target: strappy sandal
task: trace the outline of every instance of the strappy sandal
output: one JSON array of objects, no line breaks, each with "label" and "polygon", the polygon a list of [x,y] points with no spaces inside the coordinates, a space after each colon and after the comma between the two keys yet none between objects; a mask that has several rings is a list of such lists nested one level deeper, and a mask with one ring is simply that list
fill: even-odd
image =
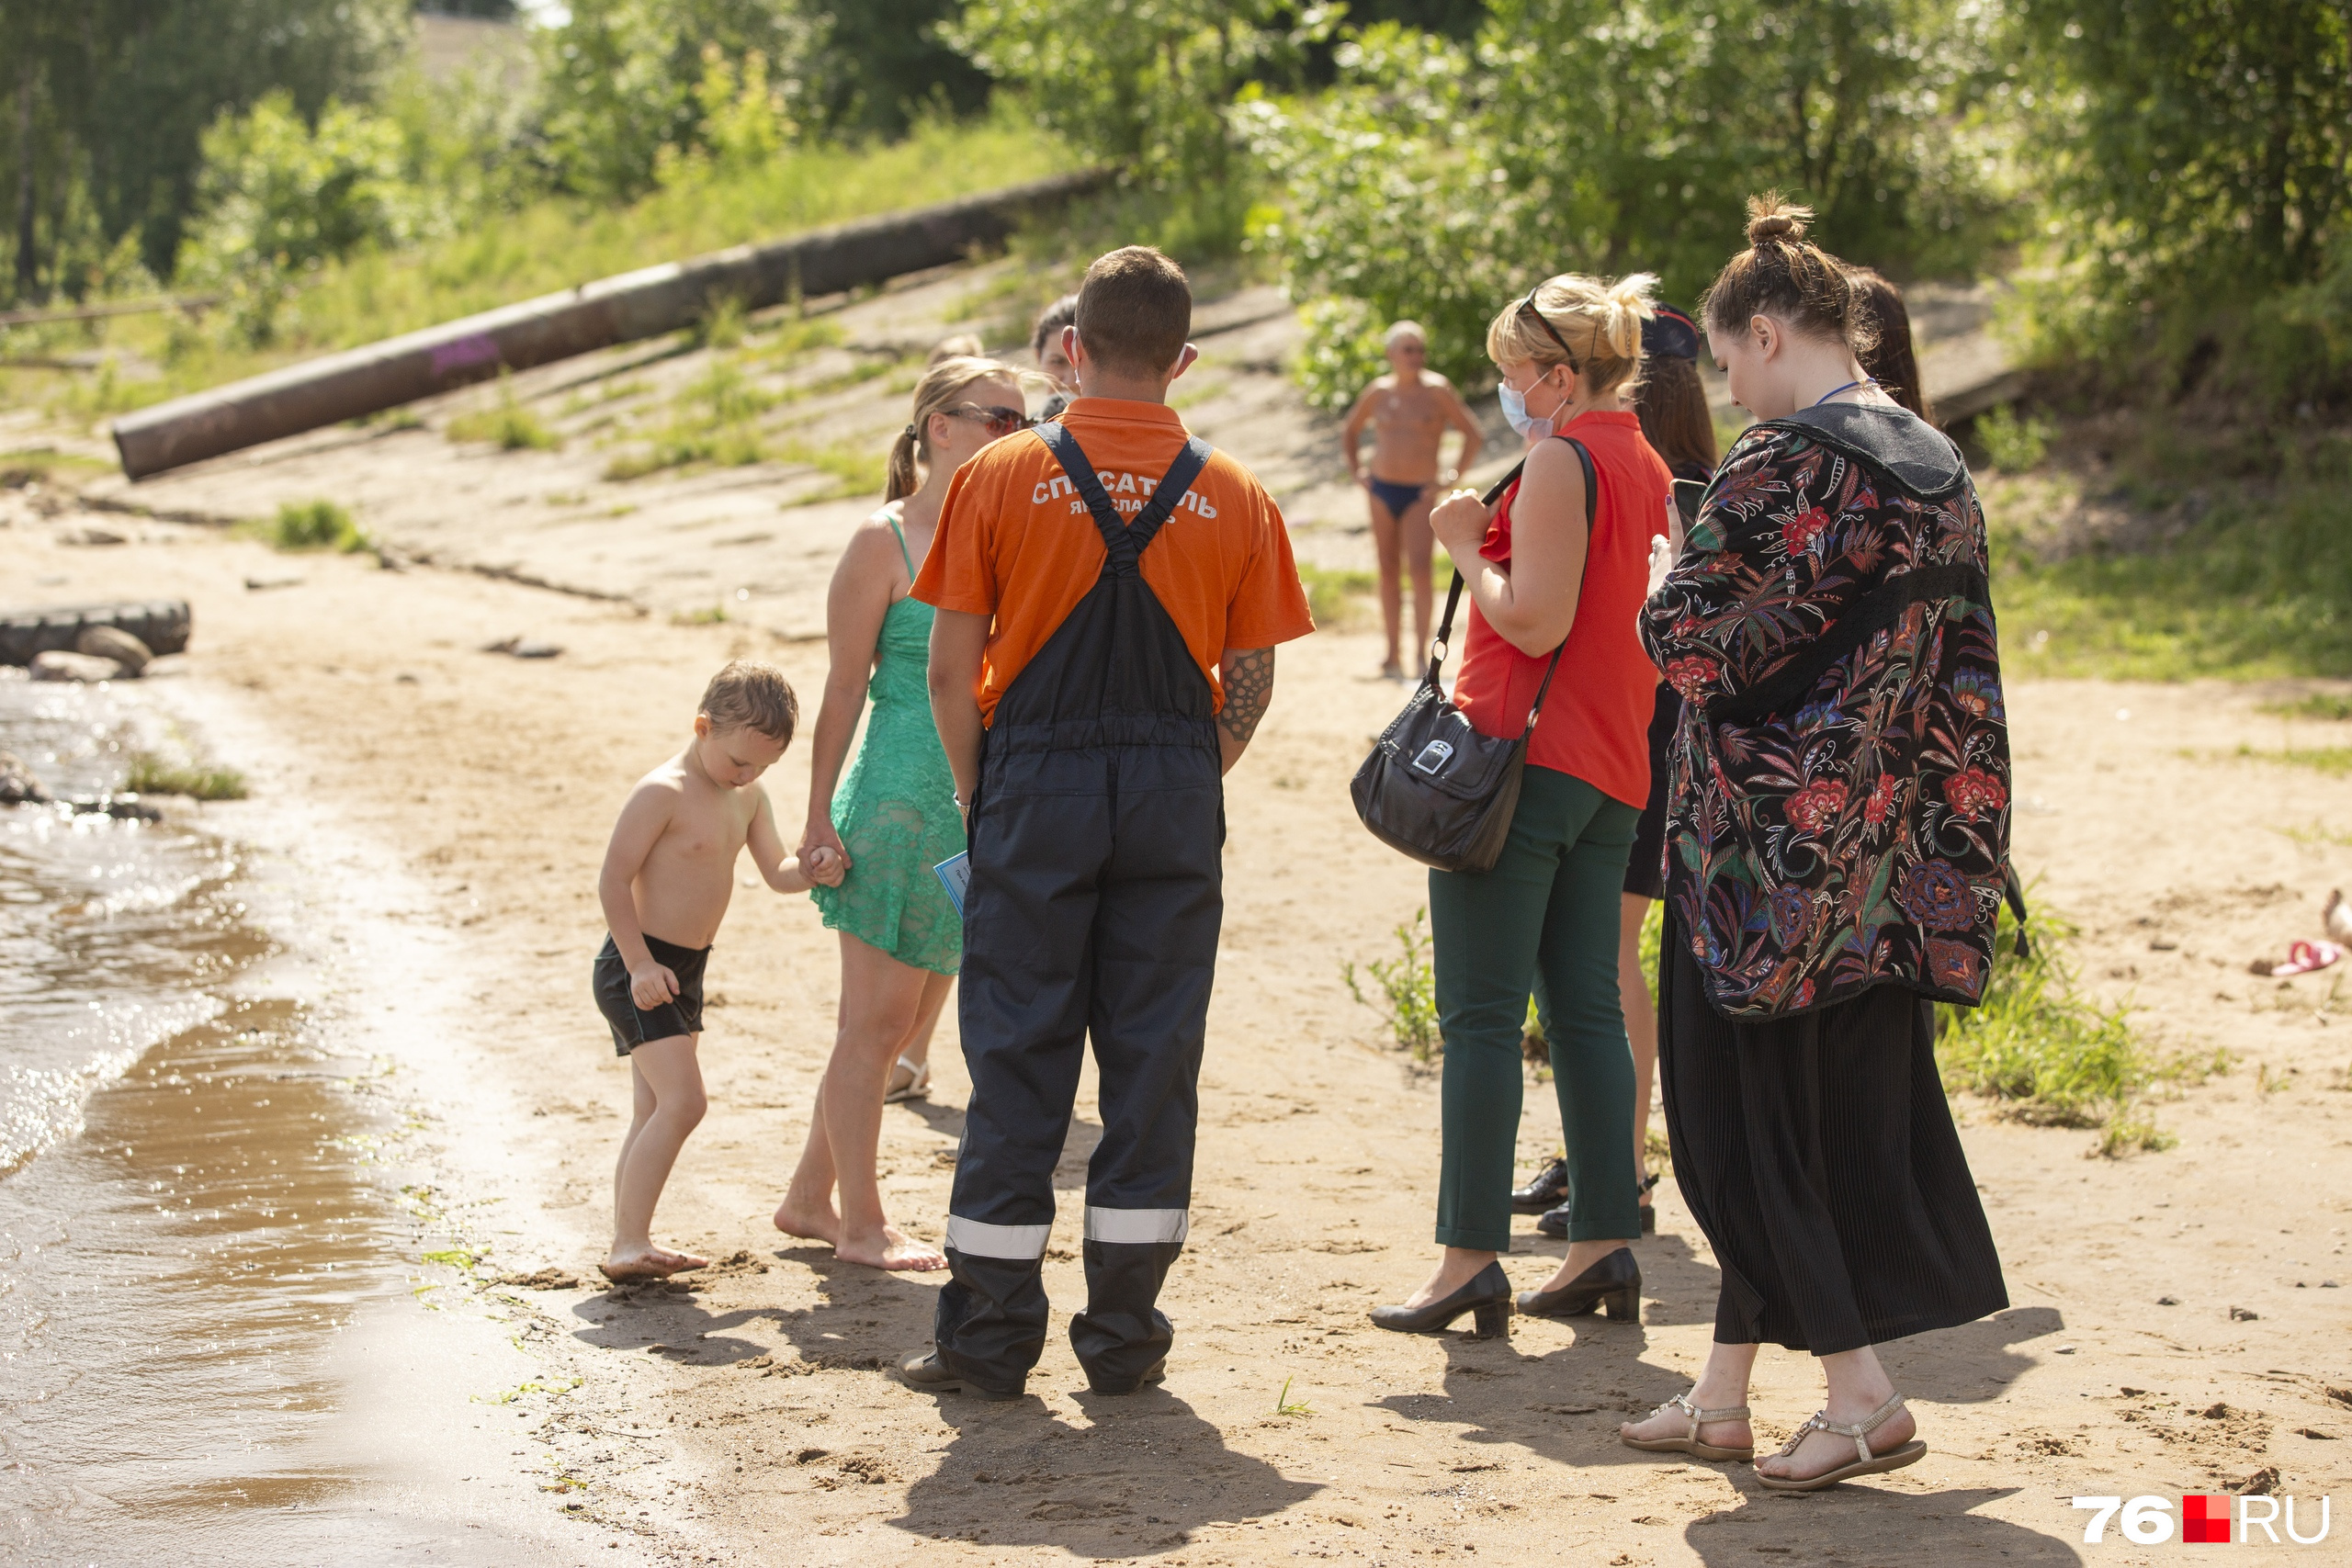
[{"label": "strappy sandal", "polygon": [[1750,1419],[1749,1406],[1704,1409],[1694,1405],[1688,1393],[1679,1393],[1654,1409],[1653,1417],[1671,1410],[1679,1410],[1690,1421],[1690,1432],[1679,1437],[1659,1438],[1636,1438],[1621,1434],[1621,1442],[1631,1449],[1653,1452],[1677,1452],[1709,1461],[1752,1461],[1753,1444],[1736,1448],[1704,1443],[1697,1436],[1703,1425],[1727,1421]]},{"label": "strappy sandal", "polygon": [[896,1068],[903,1068],[913,1076],[905,1087],[887,1089],[884,1104],[899,1103],[916,1099],[927,1098],[931,1077],[928,1062],[918,1064],[902,1055],[897,1059]]},{"label": "strappy sandal", "polygon": [[1792,1457],[1810,1431],[1816,1430],[1849,1438],[1855,1442],[1859,1455],[1855,1461],[1807,1479],[1777,1477],[1758,1470],[1756,1480],[1767,1489],[1793,1492],[1818,1491],[1856,1477],[1895,1470],[1917,1462],[1928,1451],[1926,1443],[1915,1438],[1882,1454],[1873,1454],[1867,1435],[1905,1407],[1904,1396],[1896,1393],[1860,1423],[1849,1424],[1827,1420],[1826,1410],[1814,1414],[1773,1457]]}]

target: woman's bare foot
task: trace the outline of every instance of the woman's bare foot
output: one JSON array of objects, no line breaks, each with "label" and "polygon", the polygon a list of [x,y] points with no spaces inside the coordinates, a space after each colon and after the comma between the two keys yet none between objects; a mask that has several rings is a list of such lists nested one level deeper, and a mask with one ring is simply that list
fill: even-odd
[{"label": "woman's bare foot", "polygon": [[946,1267],[946,1260],[940,1251],[908,1236],[896,1226],[886,1223],[877,1233],[854,1236],[843,1235],[836,1246],[835,1257],[842,1260],[893,1271],[933,1271]]},{"label": "woman's bare foot", "polygon": [[1392,657],[1383,664],[1380,673],[1382,677],[1393,681],[1403,681],[1406,677],[1406,673],[1400,661]]},{"label": "woman's bare foot", "polygon": [[707,1268],[710,1260],[649,1244],[642,1247],[614,1248],[599,1270],[609,1280],[618,1284],[669,1278],[673,1274]]},{"label": "woman's bare foot", "polygon": [[[1792,1454],[1762,1456],[1755,1461],[1758,1472],[1783,1480],[1808,1480],[1854,1462],[1859,1458],[1854,1439],[1815,1428],[1808,1430]],[[1868,1434],[1867,1440],[1873,1456],[1885,1453],[1911,1440],[1917,1435],[1917,1423],[1906,1404]],[[1877,1407],[1879,1401],[1848,1409],[1833,1399],[1826,1408],[1828,1418],[1847,1425],[1865,1421]]]},{"label": "woman's bare foot", "polygon": [[784,1234],[804,1239],[817,1240],[838,1246],[842,1236],[841,1222],[827,1195],[821,1195],[811,1202],[795,1190],[789,1190],[772,1218],[775,1227]]}]

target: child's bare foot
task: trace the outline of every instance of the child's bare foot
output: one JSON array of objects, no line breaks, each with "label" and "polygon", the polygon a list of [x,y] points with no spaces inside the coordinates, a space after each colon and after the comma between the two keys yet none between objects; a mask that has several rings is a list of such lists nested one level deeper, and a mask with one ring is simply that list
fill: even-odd
[{"label": "child's bare foot", "polygon": [[896,1271],[932,1271],[946,1267],[946,1260],[940,1251],[908,1236],[895,1225],[885,1224],[877,1233],[854,1236],[844,1235],[836,1246],[837,1259]]},{"label": "child's bare foot", "polygon": [[799,1238],[816,1240],[838,1246],[841,1238],[841,1222],[828,1197],[821,1195],[812,1202],[795,1190],[789,1190],[774,1214],[773,1223],[781,1233]]},{"label": "child's bare foot", "polygon": [[708,1267],[708,1259],[650,1245],[638,1248],[614,1248],[599,1270],[614,1283],[629,1283],[667,1278],[675,1273],[690,1271]]}]

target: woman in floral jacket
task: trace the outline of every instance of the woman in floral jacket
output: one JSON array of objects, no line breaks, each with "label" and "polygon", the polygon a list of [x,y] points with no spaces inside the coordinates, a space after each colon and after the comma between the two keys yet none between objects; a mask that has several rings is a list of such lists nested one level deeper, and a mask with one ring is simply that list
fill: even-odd
[{"label": "woman in floral jacket", "polygon": [[1841,265],[1803,239],[1807,212],[1766,197],[1751,203],[1750,244],[1717,278],[1703,312],[1711,349],[1740,402],[1759,417],[1719,468],[1679,564],[1661,553],[1641,629],[1654,660],[1685,700],[1668,799],[1660,1067],[1677,1181],[1723,1270],[1713,1354],[1695,1388],[1622,1433],[1631,1446],[1726,1459],[1753,1453],[1745,1397],[1757,1347],[1767,1340],[1821,1358],[1827,1405],[1758,1470],[1766,1487],[1805,1490],[1914,1462],[1926,1450],[1871,1347],[1885,1340],[1970,1321],[2007,1305],[2001,1270],[1935,1067],[1932,1000],[1979,1001],[2007,874],[2009,765],[1983,517],[1963,461],[1950,441],[1870,381],[1855,355],[1863,323]]}]

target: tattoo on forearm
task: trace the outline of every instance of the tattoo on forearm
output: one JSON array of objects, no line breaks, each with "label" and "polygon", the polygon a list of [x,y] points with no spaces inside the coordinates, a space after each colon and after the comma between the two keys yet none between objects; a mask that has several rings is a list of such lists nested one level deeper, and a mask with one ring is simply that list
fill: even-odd
[{"label": "tattoo on forearm", "polygon": [[1272,647],[1240,653],[1220,671],[1226,703],[1219,715],[1219,722],[1237,745],[1247,745],[1270,704],[1273,677],[1275,650]]}]

